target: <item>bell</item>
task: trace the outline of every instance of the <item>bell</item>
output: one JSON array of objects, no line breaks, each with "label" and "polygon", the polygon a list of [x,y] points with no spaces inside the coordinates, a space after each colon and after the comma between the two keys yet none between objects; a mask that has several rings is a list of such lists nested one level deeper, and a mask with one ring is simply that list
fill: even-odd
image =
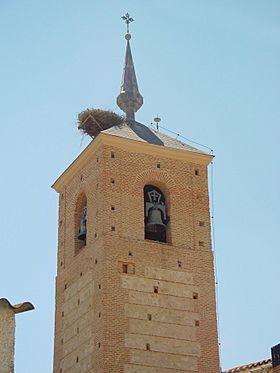
[{"label": "bell", "polygon": [[86,220],[87,220],[86,216],[87,210],[85,206],[82,211],[82,216],[79,231],[77,238],[80,240],[84,241],[86,238]]},{"label": "bell", "polygon": [[158,208],[154,207],[150,209],[148,215],[148,221],[146,225],[146,231],[149,232],[159,233],[165,231],[166,229],[166,225],[163,223],[162,218],[161,212]]}]

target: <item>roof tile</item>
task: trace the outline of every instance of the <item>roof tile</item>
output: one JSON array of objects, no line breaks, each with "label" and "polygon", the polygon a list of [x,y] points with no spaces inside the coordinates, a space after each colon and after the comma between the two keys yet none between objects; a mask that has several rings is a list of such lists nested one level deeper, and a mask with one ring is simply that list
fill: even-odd
[{"label": "roof tile", "polygon": [[172,148],[190,151],[203,154],[208,154],[169,136],[161,132],[148,127],[138,122],[134,121],[129,122],[125,122],[119,125],[116,125],[101,132],[103,133],[121,137],[127,138],[129,139],[167,147]]},{"label": "roof tile", "polygon": [[225,371],[222,373],[232,373],[241,372],[245,370],[247,370],[252,368],[263,367],[261,366],[272,364],[272,360],[270,359],[266,359],[261,361],[251,363],[249,364],[237,367]]}]

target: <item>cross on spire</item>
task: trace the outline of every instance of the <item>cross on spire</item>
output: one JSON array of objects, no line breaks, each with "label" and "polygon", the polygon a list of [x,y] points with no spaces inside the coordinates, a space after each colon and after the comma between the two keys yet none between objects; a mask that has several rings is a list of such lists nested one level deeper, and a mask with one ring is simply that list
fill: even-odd
[{"label": "cross on spire", "polygon": [[131,14],[127,13],[125,15],[121,17],[125,22],[127,26],[127,33],[129,33],[129,24],[135,20],[129,15]]}]

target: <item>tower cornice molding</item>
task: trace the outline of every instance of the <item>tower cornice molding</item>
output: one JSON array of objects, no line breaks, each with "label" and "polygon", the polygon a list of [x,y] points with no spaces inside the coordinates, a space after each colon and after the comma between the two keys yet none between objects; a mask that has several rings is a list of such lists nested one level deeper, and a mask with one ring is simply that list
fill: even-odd
[{"label": "tower cornice molding", "polygon": [[188,150],[175,149],[164,146],[147,143],[121,137],[104,133],[100,133],[80,154],[68,167],[55,182],[52,187],[56,192],[60,193],[71,178],[81,169],[87,164],[88,160],[94,157],[100,146],[105,145],[115,147],[129,152],[150,155],[152,156],[191,162],[197,164],[208,166],[214,157],[213,155],[205,153],[200,153]]}]

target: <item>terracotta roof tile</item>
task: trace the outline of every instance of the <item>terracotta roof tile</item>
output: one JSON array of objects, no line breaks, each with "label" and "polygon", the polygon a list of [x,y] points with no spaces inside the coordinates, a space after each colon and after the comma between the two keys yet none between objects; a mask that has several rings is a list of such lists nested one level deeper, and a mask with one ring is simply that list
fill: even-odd
[{"label": "terracotta roof tile", "polygon": [[247,370],[253,368],[261,367],[265,365],[272,364],[272,360],[271,359],[268,359],[257,362],[254,362],[249,364],[237,367],[225,371],[222,373],[232,373],[241,372],[245,370]]}]

